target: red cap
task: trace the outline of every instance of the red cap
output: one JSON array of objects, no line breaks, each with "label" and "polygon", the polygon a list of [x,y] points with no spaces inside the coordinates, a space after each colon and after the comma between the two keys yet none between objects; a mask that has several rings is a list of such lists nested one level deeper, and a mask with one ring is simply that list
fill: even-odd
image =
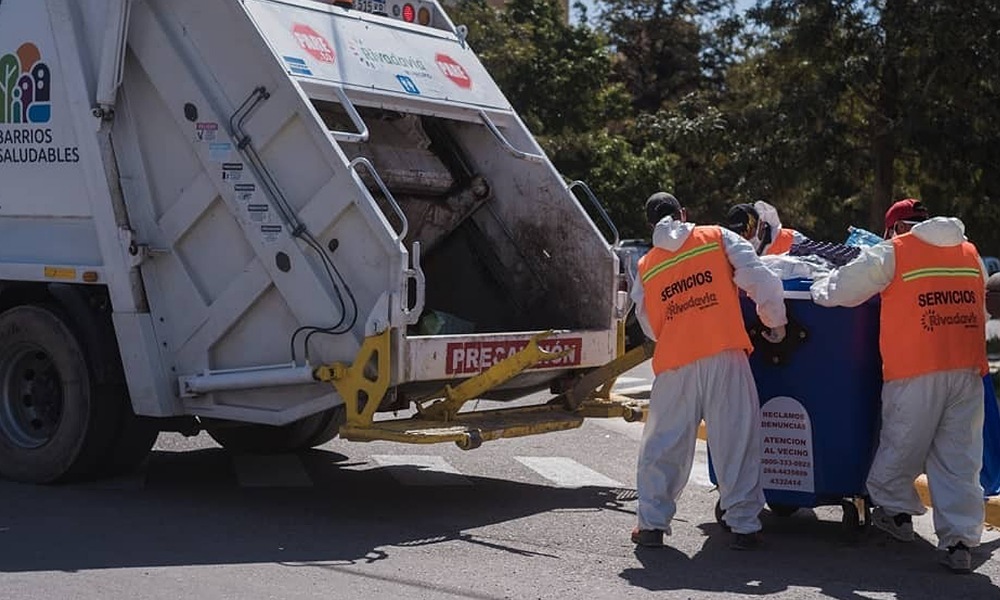
[{"label": "red cap", "polygon": [[904,199],[893,204],[888,210],[885,215],[885,229],[890,230],[900,221],[923,221],[930,217],[927,209],[919,200],[913,199]]}]

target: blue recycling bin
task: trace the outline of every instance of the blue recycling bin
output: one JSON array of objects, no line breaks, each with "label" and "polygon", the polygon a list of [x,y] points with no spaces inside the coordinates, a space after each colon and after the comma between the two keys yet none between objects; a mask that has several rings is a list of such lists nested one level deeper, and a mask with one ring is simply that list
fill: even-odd
[{"label": "blue recycling bin", "polygon": [[[865,483],[877,444],[882,379],[879,349],[879,302],[876,298],[854,308],[824,308],[813,303],[809,293],[810,280],[795,279],[784,282],[789,321],[786,338],[781,344],[771,344],[760,337],[761,326],[753,301],[741,296],[741,310],[754,347],[750,360],[761,404],[761,421],[763,432],[762,478],[767,503],[775,514],[789,514],[797,508],[836,505],[845,506],[845,522],[858,520],[859,513],[848,514],[849,504],[844,499],[862,499],[866,496]],[[715,475],[710,461],[710,477],[715,483]]]}]

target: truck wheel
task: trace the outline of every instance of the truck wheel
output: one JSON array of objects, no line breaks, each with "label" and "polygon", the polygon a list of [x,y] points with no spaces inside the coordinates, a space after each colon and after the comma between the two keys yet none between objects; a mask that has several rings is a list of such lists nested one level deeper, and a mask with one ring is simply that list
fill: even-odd
[{"label": "truck wheel", "polygon": [[14,307],[0,314],[0,475],[18,481],[44,483],[84,478],[93,474],[110,451],[121,416],[115,405],[97,401],[102,395],[87,361],[83,345],[56,308],[46,305]]},{"label": "truck wheel", "polygon": [[342,423],[343,407],[336,407],[283,426],[255,425],[206,425],[206,430],[213,439],[226,449],[237,453],[271,454],[302,451],[326,442],[334,437]]},{"label": "truck wheel", "polygon": [[319,446],[333,439],[338,435],[340,427],[346,422],[346,411],[345,406],[341,405],[320,413],[325,416],[320,422],[319,426],[310,438],[308,438],[301,448],[303,450]]}]

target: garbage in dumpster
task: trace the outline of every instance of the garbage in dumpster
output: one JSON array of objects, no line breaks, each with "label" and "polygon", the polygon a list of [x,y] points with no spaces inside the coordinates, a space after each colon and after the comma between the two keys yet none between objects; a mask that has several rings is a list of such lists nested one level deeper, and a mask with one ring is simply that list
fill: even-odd
[{"label": "garbage in dumpster", "polygon": [[851,226],[849,229],[849,235],[844,245],[859,247],[873,246],[885,240],[876,234],[864,229]]},{"label": "garbage in dumpster", "polygon": [[446,312],[434,310],[427,310],[421,317],[418,324],[418,334],[426,335],[466,334],[475,332],[475,324]]}]

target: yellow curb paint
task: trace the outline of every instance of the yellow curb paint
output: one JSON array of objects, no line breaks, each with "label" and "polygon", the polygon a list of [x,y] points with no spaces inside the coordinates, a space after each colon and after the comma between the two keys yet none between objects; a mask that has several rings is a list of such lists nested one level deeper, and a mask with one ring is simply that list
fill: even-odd
[{"label": "yellow curb paint", "polygon": [[[1000,527],[1000,496],[987,498],[985,505],[985,522],[989,525],[995,527]],[[928,507],[932,507],[931,498],[927,481],[926,475],[920,475],[915,482],[915,487],[923,504]],[[702,440],[707,440],[706,426],[704,422],[700,422],[698,432],[698,438]]]}]

